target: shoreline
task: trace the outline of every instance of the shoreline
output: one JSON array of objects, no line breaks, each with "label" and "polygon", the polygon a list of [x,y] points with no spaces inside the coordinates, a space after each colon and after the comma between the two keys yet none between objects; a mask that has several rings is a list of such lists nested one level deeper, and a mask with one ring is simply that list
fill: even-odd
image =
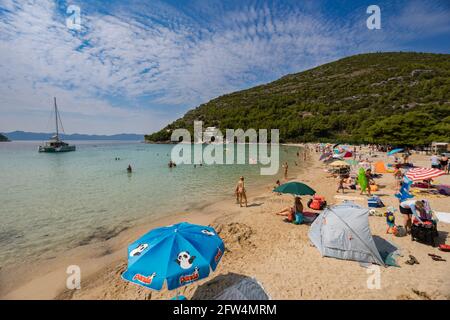
[{"label": "shoreline", "polygon": [[[321,257],[316,248],[309,244],[307,224],[298,226],[282,222],[282,218],[272,213],[292,204],[292,197],[284,195],[280,196],[272,194],[272,184],[265,184],[249,192],[249,208],[239,208],[232,197],[208,205],[191,213],[181,213],[162,218],[152,223],[134,227],[109,240],[89,245],[89,253],[75,250],[61,258],[58,264],[48,265],[45,276],[28,281],[14,290],[2,295],[2,299],[22,298],[27,299],[171,299],[175,293],[165,290],[155,292],[123,281],[119,275],[126,269],[126,246],[151,228],[183,221],[214,226],[224,241],[227,249],[216,271],[207,278],[189,286],[180,288],[180,293],[190,299],[208,299],[213,297],[213,290],[224,286],[228,281],[241,276],[255,277],[264,287],[273,299],[450,299],[450,276],[448,272],[449,262],[435,262],[428,258],[427,253],[444,254],[437,249],[411,241],[410,237],[398,238],[385,233],[385,218],[368,217],[372,233],[394,243],[400,247],[405,260],[411,252],[419,259],[420,265],[411,266],[405,265],[403,260],[399,261],[400,268],[390,267],[381,270],[382,290],[367,290],[367,269],[363,268],[356,262]],[[289,179],[297,179],[313,187],[319,195],[324,195],[329,204],[337,203],[336,194],[337,179],[329,178],[315,152],[311,151],[304,170],[289,175]],[[75,259],[79,259],[82,272],[81,290],[65,290],[66,273],[65,268]],[[393,196],[394,181],[392,175],[384,174],[380,182],[384,187],[378,192],[386,206],[398,204]],[[432,208],[441,211],[448,211],[448,198],[431,198]],[[366,197],[349,190],[346,194],[363,200],[358,203],[366,205]],[[448,237],[450,225],[439,223],[438,229]],[[425,155],[412,155],[413,162],[421,163],[425,161]],[[397,224],[403,224],[400,215],[396,212]],[[445,183],[450,182],[450,176],[441,177]],[[410,273],[421,274],[420,278],[412,278]],[[23,269],[30,273],[30,265]],[[292,144],[297,148],[303,144]]]},{"label": "shoreline", "polygon": [[[119,261],[126,257],[126,249],[129,244],[151,229],[184,221],[201,224],[210,224],[222,215],[219,208],[234,203],[232,191],[235,186],[230,186],[230,196],[216,199],[195,202],[190,205],[188,210],[182,210],[185,212],[173,212],[163,216],[140,218],[131,225],[126,227],[117,234],[106,240],[101,240],[60,251],[54,256],[40,259],[31,267],[28,263],[11,265],[7,265],[0,269],[0,299],[55,299],[65,290],[65,282],[67,277],[66,268],[71,265],[79,265],[82,271],[82,279],[87,278],[107,267],[112,263]],[[252,200],[268,190],[272,189],[278,176],[281,180],[281,169],[277,174],[273,176],[273,182],[269,183],[265,182],[261,186],[257,186],[258,182],[252,182],[249,199],[249,206]],[[21,274],[20,282],[4,281],[6,277],[11,275]],[[304,170],[303,165],[295,168],[293,164],[289,166],[295,174]],[[302,145],[286,145],[285,146],[298,148]],[[38,277],[34,276],[39,273]]]}]

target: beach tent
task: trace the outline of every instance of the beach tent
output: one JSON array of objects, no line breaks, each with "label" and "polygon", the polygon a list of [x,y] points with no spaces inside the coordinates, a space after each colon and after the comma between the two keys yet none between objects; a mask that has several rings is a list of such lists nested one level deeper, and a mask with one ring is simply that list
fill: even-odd
[{"label": "beach tent", "polygon": [[252,278],[245,277],[236,283],[229,287],[228,287],[215,297],[214,296],[214,300],[270,300],[270,296],[266,292],[260,283],[256,279]]},{"label": "beach tent", "polygon": [[388,170],[387,170],[385,165],[383,161],[378,161],[377,163],[376,161],[374,165],[375,173],[388,173]]},{"label": "beach tent", "polygon": [[328,207],[318,216],[310,227],[309,236],[311,241],[323,256],[369,263],[373,263],[386,266],[377,248],[370,230],[368,216],[369,209],[360,206],[352,202],[345,202],[339,205]]}]

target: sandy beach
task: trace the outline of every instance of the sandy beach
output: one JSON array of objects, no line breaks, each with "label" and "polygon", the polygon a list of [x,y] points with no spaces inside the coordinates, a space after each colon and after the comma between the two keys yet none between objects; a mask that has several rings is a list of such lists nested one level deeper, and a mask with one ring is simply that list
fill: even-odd
[{"label": "sandy beach", "polygon": [[[411,241],[410,237],[397,237],[386,233],[385,217],[370,216],[369,221],[372,233],[393,243],[400,248],[403,256],[399,258],[399,267],[381,267],[381,289],[371,289],[367,288],[368,270],[356,262],[322,257],[317,249],[312,246],[308,238],[309,225],[296,225],[283,222],[283,218],[272,213],[292,204],[292,196],[272,193],[274,184],[261,186],[260,190],[248,190],[249,208],[240,208],[231,196],[229,200],[217,202],[201,208],[194,208],[192,212],[173,215],[148,224],[128,229],[111,238],[71,250],[56,259],[50,259],[45,263],[20,267],[14,271],[24,276],[18,282],[10,280],[0,283],[0,299],[169,299],[175,296],[175,291],[151,291],[124,281],[119,277],[126,268],[126,246],[150,229],[182,221],[213,226],[225,242],[226,252],[216,271],[208,278],[191,285],[180,288],[179,293],[190,299],[208,299],[213,297],[223,288],[244,276],[255,278],[261,283],[272,299],[450,299],[450,254],[420,243]],[[336,204],[342,200],[335,198],[338,179],[329,176],[317,153],[309,151],[306,170],[289,174],[289,179],[303,182],[314,188],[319,195],[325,196],[328,204]],[[377,193],[386,205],[398,207],[398,200],[394,196],[394,176],[389,173],[376,180],[381,187]],[[67,274],[66,267],[75,264],[81,266],[81,290],[65,290]],[[426,197],[434,210],[450,212],[450,201],[448,197],[435,195]],[[440,243],[449,242],[450,224],[439,223]],[[422,154],[413,154],[411,160],[415,165],[429,167],[429,157]],[[367,196],[359,196],[359,190],[346,190],[346,196],[355,197],[357,203],[367,207]],[[421,264],[409,265],[405,264],[409,254],[413,254]],[[439,254],[448,261],[432,261],[428,253]],[[445,175],[435,180],[443,184],[450,184],[450,175]],[[402,224],[401,215],[396,211],[396,223]],[[376,159],[387,160],[386,155],[379,153]],[[303,197],[304,205],[309,197]],[[34,273],[44,275],[35,278]]]}]

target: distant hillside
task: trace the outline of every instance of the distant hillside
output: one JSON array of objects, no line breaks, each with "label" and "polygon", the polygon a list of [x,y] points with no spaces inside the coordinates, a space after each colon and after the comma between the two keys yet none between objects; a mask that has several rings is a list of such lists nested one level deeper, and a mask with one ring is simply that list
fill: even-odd
[{"label": "distant hillside", "polygon": [[215,126],[221,129],[276,128],[280,129],[280,139],[285,142],[331,141],[342,142],[361,142],[403,145],[421,145],[436,141],[448,141],[450,137],[450,54],[410,53],[372,53],[352,56],[302,72],[285,76],[276,81],[249,89],[221,96],[186,113],[184,117],[173,122],[158,132],[146,136],[147,141],[165,141],[170,140],[171,131],[176,128],[187,128],[192,130],[194,120],[202,120],[205,126]]},{"label": "distant hillside", "polygon": [[7,137],[1,134],[0,135],[0,142],[4,142],[9,141]]},{"label": "distant hillside", "polygon": [[[114,140],[137,141],[141,141],[145,138],[143,135],[131,134],[101,135],[72,134],[69,135],[63,134],[59,136],[64,140]],[[4,133],[9,139],[14,141],[21,140],[38,140],[42,141],[47,140],[53,136],[53,133],[38,133],[19,131],[13,131],[15,132]]]}]

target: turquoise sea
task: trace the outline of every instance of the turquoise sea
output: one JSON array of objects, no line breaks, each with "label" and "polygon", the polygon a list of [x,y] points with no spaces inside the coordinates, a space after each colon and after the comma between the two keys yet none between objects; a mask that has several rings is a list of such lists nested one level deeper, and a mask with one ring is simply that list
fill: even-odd
[{"label": "turquoise sea", "polygon": [[[0,267],[57,255],[59,251],[97,241],[113,236],[125,227],[132,226],[142,220],[148,221],[170,214],[194,210],[208,203],[225,198],[233,199],[234,187],[240,175],[245,175],[248,190],[280,178],[281,171],[275,176],[260,176],[260,165],[206,165],[200,166],[180,165],[172,169],[167,167],[173,145],[158,145],[135,142],[110,142],[98,141],[70,142],[77,145],[77,152],[54,154],[37,153],[38,141],[0,143]],[[298,148],[280,146],[280,164],[286,160],[293,168]],[[131,175],[125,171],[129,163],[134,168]]]}]

